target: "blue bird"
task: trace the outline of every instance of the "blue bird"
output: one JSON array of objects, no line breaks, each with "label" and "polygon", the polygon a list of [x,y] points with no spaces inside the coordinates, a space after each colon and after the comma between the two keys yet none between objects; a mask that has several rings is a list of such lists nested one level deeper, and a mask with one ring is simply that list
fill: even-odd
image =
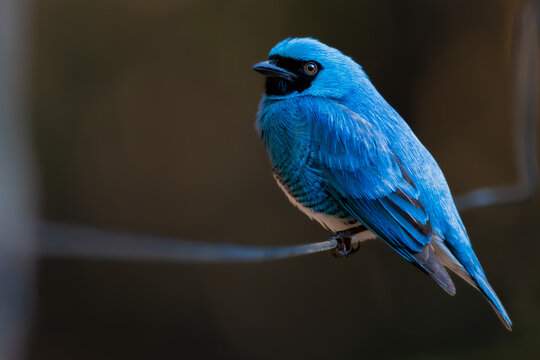
[{"label": "blue bird", "polygon": [[450,269],[483,294],[507,329],[511,330],[512,323],[501,302],[491,287],[473,250],[443,174],[435,160],[401,117],[385,100],[374,87],[360,65],[339,51],[311,38],[289,38],[279,43],[271,50],[267,61],[256,64],[252,69],[266,76],[266,91],[260,103],[256,128],[268,152],[275,179],[290,201],[304,213],[335,233],[333,237],[339,244],[333,255],[346,256],[356,250],[352,244],[371,238],[380,238],[401,256],[427,274],[451,295],[455,295],[455,287],[445,268]]}]

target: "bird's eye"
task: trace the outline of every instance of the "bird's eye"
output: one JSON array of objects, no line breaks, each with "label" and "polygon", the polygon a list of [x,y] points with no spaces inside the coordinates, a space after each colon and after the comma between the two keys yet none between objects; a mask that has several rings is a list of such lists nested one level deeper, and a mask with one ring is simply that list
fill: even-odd
[{"label": "bird's eye", "polygon": [[304,70],[306,74],[310,75],[314,75],[318,70],[318,66],[313,62],[307,62],[304,66]]}]

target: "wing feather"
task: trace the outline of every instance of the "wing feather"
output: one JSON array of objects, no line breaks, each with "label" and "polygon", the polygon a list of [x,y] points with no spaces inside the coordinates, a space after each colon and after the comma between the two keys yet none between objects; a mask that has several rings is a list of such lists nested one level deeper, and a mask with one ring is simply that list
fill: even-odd
[{"label": "wing feather", "polygon": [[430,243],[433,234],[428,215],[422,203],[420,192],[407,172],[390,149],[387,139],[378,128],[347,108],[334,102],[321,99],[312,99],[312,106],[306,106],[306,118],[310,119],[312,137],[320,140],[313,152],[317,162],[316,167],[322,170],[321,174],[326,180],[327,191],[350,213],[401,255],[424,271],[452,295],[456,292],[454,286],[444,267],[436,256]]}]

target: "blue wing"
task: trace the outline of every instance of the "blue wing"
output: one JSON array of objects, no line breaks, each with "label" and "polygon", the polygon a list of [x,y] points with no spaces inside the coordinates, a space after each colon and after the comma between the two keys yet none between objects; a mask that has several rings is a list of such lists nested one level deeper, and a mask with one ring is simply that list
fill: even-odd
[{"label": "blue wing", "polygon": [[455,288],[448,274],[434,253],[431,244],[432,231],[428,215],[421,201],[421,195],[410,177],[389,148],[387,139],[376,126],[372,125],[344,106],[329,100],[311,98],[309,106],[303,106],[304,116],[310,120],[312,135],[318,142],[313,150],[317,168],[321,169],[328,191],[349,213],[360,221],[406,259],[414,264],[429,275],[450,294],[455,294]]}]

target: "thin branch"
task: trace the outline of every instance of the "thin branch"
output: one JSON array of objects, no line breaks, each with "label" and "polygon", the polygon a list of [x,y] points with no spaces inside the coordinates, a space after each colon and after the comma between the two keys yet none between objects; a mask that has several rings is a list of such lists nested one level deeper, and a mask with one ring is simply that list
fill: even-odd
[{"label": "thin branch", "polygon": [[57,223],[45,222],[39,224],[41,245],[40,253],[44,256],[56,258],[94,258],[131,261],[156,261],[193,263],[228,262],[254,262],[274,260],[305,255],[332,250],[337,246],[337,242],[333,240],[300,245],[268,247],[201,242],[174,238],[161,237],[101,230]]}]

